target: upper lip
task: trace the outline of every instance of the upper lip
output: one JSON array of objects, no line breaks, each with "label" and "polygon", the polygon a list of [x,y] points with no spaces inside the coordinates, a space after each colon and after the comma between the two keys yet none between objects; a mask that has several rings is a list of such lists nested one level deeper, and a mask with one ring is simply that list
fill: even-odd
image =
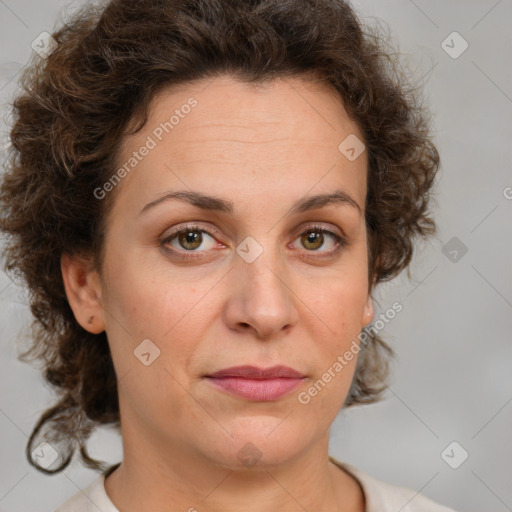
[{"label": "upper lip", "polygon": [[282,365],[274,366],[266,369],[248,365],[240,366],[227,368],[208,375],[208,377],[213,377],[217,378],[224,377],[236,377],[252,379],[262,379],[285,378],[304,378],[303,374],[292,368]]}]

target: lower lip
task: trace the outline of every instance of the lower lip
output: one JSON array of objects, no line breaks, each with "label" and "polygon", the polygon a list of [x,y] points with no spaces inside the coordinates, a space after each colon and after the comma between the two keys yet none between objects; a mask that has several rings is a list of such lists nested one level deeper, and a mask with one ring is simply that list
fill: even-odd
[{"label": "lower lip", "polygon": [[287,394],[300,385],[303,379],[299,378],[283,378],[261,379],[249,379],[237,377],[207,377],[213,384],[232,394],[237,395],[249,400],[258,401],[270,401],[275,400]]}]

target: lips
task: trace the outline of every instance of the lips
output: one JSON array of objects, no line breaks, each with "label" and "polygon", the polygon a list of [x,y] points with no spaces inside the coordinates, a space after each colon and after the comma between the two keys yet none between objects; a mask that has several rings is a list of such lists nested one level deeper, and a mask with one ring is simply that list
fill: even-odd
[{"label": "lips", "polygon": [[285,366],[280,365],[265,369],[252,366],[240,366],[228,368],[218,371],[206,377],[214,386],[230,394],[239,396],[248,400],[257,401],[272,401],[282,397],[287,394],[300,385],[305,377],[303,374],[292,368]]},{"label": "lips", "polygon": [[265,369],[264,369],[253,366],[240,366],[223,369],[208,376],[211,377],[216,378],[225,377],[237,377],[251,379],[264,379],[287,378],[302,378],[305,376],[297,371],[289,367],[280,365]]}]

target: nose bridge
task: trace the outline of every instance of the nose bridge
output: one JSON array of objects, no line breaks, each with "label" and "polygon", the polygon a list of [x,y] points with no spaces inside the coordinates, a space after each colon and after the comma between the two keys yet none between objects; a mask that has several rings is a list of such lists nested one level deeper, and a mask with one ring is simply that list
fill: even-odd
[{"label": "nose bridge", "polygon": [[284,271],[284,267],[281,261],[281,255],[276,244],[272,240],[272,236],[268,235],[261,243],[257,241],[252,237],[247,237],[237,248],[237,253],[241,259],[238,263],[245,284],[251,291],[250,296],[254,298],[265,299],[269,305],[287,298],[287,290],[283,282],[285,278]]},{"label": "nose bridge", "polygon": [[287,280],[287,274],[278,245],[273,242],[273,237],[269,234],[264,241],[260,238],[261,242],[250,236],[243,240],[237,247],[237,258],[234,270],[230,278],[234,280],[231,299],[236,305],[233,311],[238,311],[233,319],[239,324],[250,325],[257,331],[260,336],[268,336],[286,326],[296,322],[298,316]]}]

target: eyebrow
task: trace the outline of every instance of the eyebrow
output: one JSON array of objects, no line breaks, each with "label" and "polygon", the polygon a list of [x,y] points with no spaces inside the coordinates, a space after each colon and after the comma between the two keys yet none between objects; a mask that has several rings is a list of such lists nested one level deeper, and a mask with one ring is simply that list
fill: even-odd
[{"label": "eyebrow", "polygon": [[[220,212],[230,214],[234,212],[233,203],[228,200],[194,191],[177,191],[168,193],[145,205],[139,214],[141,215],[157,205],[169,200],[174,199],[184,200],[194,206],[204,210]],[[362,210],[358,203],[348,194],[342,190],[338,189],[332,193],[320,194],[312,196],[307,196],[300,199],[293,204],[289,211],[289,215],[295,215],[307,211],[320,208],[330,204],[348,205],[354,207],[362,216]]]}]

